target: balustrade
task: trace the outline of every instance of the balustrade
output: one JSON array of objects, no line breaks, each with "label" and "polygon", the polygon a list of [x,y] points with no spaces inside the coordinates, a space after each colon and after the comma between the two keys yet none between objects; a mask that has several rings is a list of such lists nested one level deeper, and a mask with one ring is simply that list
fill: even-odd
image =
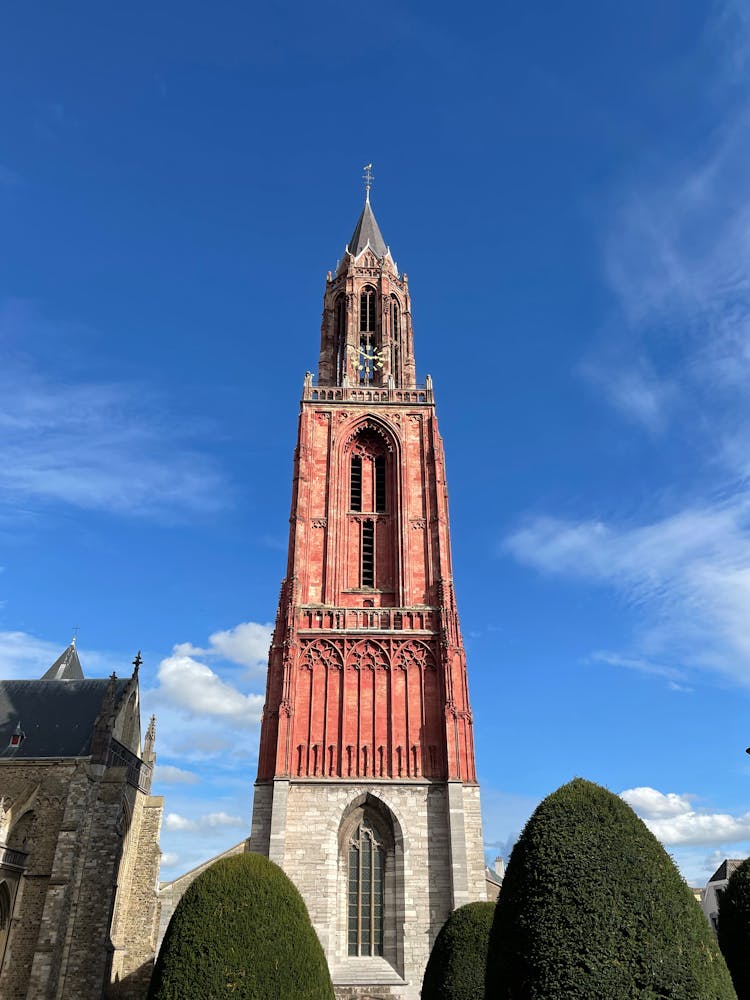
[{"label": "balustrade", "polygon": [[304,606],[299,609],[298,625],[305,630],[338,631],[412,631],[435,632],[438,627],[437,608],[337,608],[313,606]]},{"label": "balustrade", "polygon": [[371,386],[365,387],[360,386],[346,387],[342,386],[330,387],[318,387],[306,382],[303,391],[303,400],[326,402],[390,403],[423,404],[433,404],[433,391],[431,387],[418,387],[410,389]]}]

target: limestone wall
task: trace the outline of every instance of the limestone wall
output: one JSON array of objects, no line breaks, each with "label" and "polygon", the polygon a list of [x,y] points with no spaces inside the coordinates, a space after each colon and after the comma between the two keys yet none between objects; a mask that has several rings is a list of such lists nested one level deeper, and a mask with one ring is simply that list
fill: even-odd
[{"label": "limestone wall", "polygon": [[[302,894],[324,948],[339,997],[364,995],[353,983],[357,975],[365,974],[364,982],[379,984],[377,996],[389,996],[403,1000],[418,1000],[423,973],[434,940],[453,906],[452,861],[461,867],[474,899],[485,899],[478,788],[468,788],[464,857],[451,856],[447,783],[418,781],[321,781],[309,780],[276,781],[271,826],[275,835],[266,835],[254,821],[254,836],[257,843],[270,842],[269,857],[283,867]],[[386,909],[385,950],[388,961],[347,958],[346,864],[343,859],[339,833],[343,818],[369,795],[383,803],[393,820],[396,849],[386,881],[391,877],[395,895],[390,910]],[[479,856],[468,859],[466,850]]]}]

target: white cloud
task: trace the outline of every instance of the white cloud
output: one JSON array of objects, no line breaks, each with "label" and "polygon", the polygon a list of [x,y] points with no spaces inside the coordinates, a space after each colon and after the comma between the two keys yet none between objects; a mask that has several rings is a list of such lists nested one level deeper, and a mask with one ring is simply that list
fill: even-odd
[{"label": "white cloud", "polygon": [[177,784],[188,785],[195,784],[200,780],[198,775],[191,771],[185,770],[173,765],[165,764],[157,764],[154,777],[154,781],[159,784]]},{"label": "white cloud", "polygon": [[691,796],[672,793],[663,793],[647,786],[622,791],[620,795],[642,818],[660,819],[673,817],[692,812]]},{"label": "white cloud", "polygon": [[250,726],[259,723],[264,700],[263,696],[258,694],[243,694],[233,686],[225,681],[207,665],[190,656],[176,652],[172,656],[162,659],[158,669],[159,687],[155,693],[156,700],[164,700],[190,714],[204,719],[209,716],[228,721],[237,726]]},{"label": "white cloud", "polygon": [[194,831],[204,829],[214,829],[224,827],[244,827],[244,820],[240,817],[231,815],[221,811],[202,815],[193,819],[188,818],[176,813],[168,813],[164,821],[165,828],[170,831]]},{"label": "white cloud", "polygon": [[231,629],[213,633],[209,640],[214,651],[219,655],[233,662],[246,666],[255,672],[265,670],[273,628],[273,623],[259,624],[252,621],[239,624]]},{"label": "white cloud", "polygon": [[174,648],[175,654],[192,657],[212,657],[221,658],[248,667],[251,673],[258,674],[265,672],[270,644],[274,626],[270,623],[243,622],[229,629],[217,631],[209,636],[209,647],[198,647],[189,642],[177,644]]},{"label": "white cloud", "polygon": [[228,487],[210,455],[185,441],[189,426],[174,415],[149,385],[87,379],[78,373],[73,377],[60,372],[48,373],[28,358],[15,354],[6,346],[16,338],[28,344],[51,340],[68,330],[54,330],[25,303],[13,302],[0,303],[0,339],[5,351],[0,376],[0,491],[6,506],[24,502],[61,503],[90,510],[97,509],[131,515],[158,515],[166,513],[214,512],[226,505]]},{"label": "white cloud", "polygon": [[666,845],[719,845],[736,844],[750,839],[750,813],[734,816],[724,813],[714,813],[696,810],[691,801],[695,796],[683,794],[663,793],[648,786],[622,791],[621,796],[638,814],[658,839]]},{"label": "white cloud", "polygon": [[179,855],[174,852],[161,852],[161,867],[164,868],[173,867],[179,860]]},{"label": "white cloud", "polygon": [[172,831],[191,830],[196,828],[196,823],[176,813],[168,813],[164,820],[164,825],[166,829]]}]

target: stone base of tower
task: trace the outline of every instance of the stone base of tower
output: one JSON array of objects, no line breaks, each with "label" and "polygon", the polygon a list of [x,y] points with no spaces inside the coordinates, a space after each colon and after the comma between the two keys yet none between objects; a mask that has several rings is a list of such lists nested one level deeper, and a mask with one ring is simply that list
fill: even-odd
[{"label": "stone base of tower", "polygon": [[[409,780],[276,779],[273,783],[256,784],[250,849],[264,854],[280,865],[300,890],[326,954],[338,999],[418,1000],[425,967],[435,938],[451,911],[467,902],[486,898],[479,792],[478,786],[456,782]],[[383,957],[349,955],[350,890],[348,876],[350,831],[363,816],[370,815],[383,834],[385,848]]]}]

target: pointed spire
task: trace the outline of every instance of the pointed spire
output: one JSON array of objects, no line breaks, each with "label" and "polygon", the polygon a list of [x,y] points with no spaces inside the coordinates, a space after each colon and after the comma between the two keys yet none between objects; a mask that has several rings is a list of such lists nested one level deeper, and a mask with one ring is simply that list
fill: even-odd
[{"label": "pointed spire", "polygon": [[153,755],[156,736],[156,716],[152,713],[150,720],[145,736],[144,743],[144,756]]},{"label": "pointed spire", "polygon": [[388,250],[370,204],[368,190],[368,196],[347,248],[352,256],[356,257],[369,245],[370,249],[380,258],[384,257]]},{"label": "pointed spire", "polygon": [[40,679],[47,680],[78,680],[85,679],[76,648],[76,635],[74,634],[70,644]]}]

